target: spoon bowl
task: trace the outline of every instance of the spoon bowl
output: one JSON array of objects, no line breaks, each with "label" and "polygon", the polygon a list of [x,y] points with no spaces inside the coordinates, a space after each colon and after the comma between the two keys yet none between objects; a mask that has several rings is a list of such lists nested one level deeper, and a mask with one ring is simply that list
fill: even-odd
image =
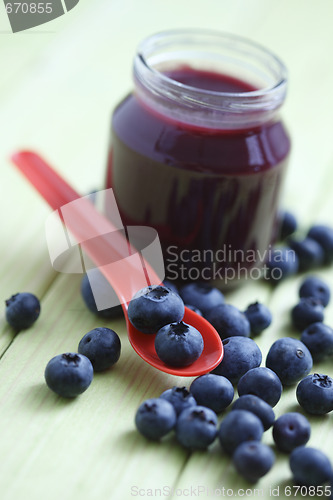
[{"label": "spoon bowl", "polygon": [[[161,280],[146,260],[141,256],[138,263],[138,259],[132,259],[139,254],[128,242],[120,231],[102,214],[95,207],[87,198],[83,198],[42,158],[38,154],[28,151],[19,151],[12,156],[12,161],[54,210],[59,210],[67,204],[71,204],[71,217],[66,220],[66,225],[85,252],[103,274],[109,282],[120,300],[124,312],[129,340],[133,348],[140,357],[148,363],[161,371],[178,376],[197,376],[207,373],[215,368],[221,361],[223,357],[223,345],[220,337],[212,325],[202,317],[186,307],[184,321],[199,330],[204,340],[204,348],[200,357],[193,363],[186,367],[174,367],[166,364],[158,358],[154,345],[155,336],[138,331],[129,321],[127,311],[130,298],[140,289],[148,285],[161,285]],[[145,270],[146,281],[142,283],[142,265]],[[92,233],[105,236],[97,239],[91,237]],[[111,261],[117,261],[117,266],[105,265]],[[70,203],[79,199],[81,203]],[[107,237],[112,233],[112,239]]]},{"label": "spoon bowl", "polygon": [[184,376],[199,376],[207,373],[217,366],[222,359],[223,353],[223,345],[220,337],[210,323],[190,309],[185,306],[185,313],[183,321],[195,327],[202,335],[204,342],[204,348],[200,357],[190,365],[182,368],[169,366],[162,361],[157,356],[154,344],[155,335],[146,334],[139,331],[129,322],[127,314],[125,315],[129,340],[133,348],[141,358],[151,365],[163,371],[173,375]]}]

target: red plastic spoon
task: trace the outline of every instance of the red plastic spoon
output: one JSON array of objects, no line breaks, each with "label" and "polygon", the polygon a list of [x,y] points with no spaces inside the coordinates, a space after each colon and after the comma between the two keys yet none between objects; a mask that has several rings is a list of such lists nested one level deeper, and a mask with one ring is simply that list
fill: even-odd
[{"label": "red plastic spoon", "polygon": [[[184,322],[192,325],[200,331],[204,340],[204,349],[199,359],[189,366],[183,368],[168,366],[158,358],[154,345],[154,335],[144,334],[134,328],[127,316],[128,302],[125,298],[133,296],[135,292],[147,285],[142,283],[142,265],[146,270],[146,276],[151,284],[159,284],[160,280],[148,262],[141,258],[138,266],[137,252],[132,248],[119,230],[86,199],[82,199],[78,193],[51,167],[36,153],[28,151],[19,151],[12,156],[12,161],[54,210],[58,210],[65,205],[79,199],[81,203],[71,204],[71,218],[65,221],[67,226],[86,253],[104,275],[114,289],[122,304],[127,327],[128,337],[133,348],[142,359],[159,370],[178,376],[197,376],[207,373],[216,367],[221,361],[223,357],[223,345],[220,337],[211,324],[190,309],[185,308]],[[91,239],[91,232],[94,228],[97,234],[105,234],[105,238]],[[111,261],[117,261],[117,267],[104,264]],[[112,232],[112,239],[106,236]]]}]

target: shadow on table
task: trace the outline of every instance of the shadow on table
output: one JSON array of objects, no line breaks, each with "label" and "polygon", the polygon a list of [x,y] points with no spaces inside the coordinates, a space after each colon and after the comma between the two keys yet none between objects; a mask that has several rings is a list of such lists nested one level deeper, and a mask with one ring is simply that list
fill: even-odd
[{"label": "shadow on table", "polygon": [[53,411],[57,408],[61,408],[69,405],[73,403],[77,398],[66,398],[59,396],[50,390],[45,383],[38,383],[30,386],[28,397],[24,398],[22,402],[25,406],[25,410],[37,411]]}]

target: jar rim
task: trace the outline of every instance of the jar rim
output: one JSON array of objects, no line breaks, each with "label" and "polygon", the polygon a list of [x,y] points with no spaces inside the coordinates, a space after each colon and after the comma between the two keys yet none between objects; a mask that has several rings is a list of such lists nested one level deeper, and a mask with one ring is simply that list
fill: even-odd
[{"label": "jar rim", "polygon": [[[207,113],[218,114],[222,112],[233,116],[248,113],[259,113],[267,115],[260,117],[259,121],[265,120],[280,107],[285,98],[287,87],[287,70],[280,58],[260,44],[245,37],[217,30],[185,28],[158,32],[146,38],[139,44],[136,56],[134,60],[134,77],[139,86],[139,95],[148,94],[155,101],[163,99],[169,103],[160,105],[166,109],[175,106],[182,107],[185,112],[199,107]],[[196,47],[208,57],[204,60],[209,61],[208,55],[219,62],[230,59],[231,55],[214,53],[212,48],[228,50],[238,65],[243,64],[241,57],[249,57],[249,62],[244,63],[248,70],[255,75],[256,71],[262,75],[263,79],[272,83],[254,90],[235,92],[203,89],[180,82],[165,74],[153,65],[165,62],[168,56],[177,54],[177,49],[172,51],[172,47],[181,46],[181,44]],[[217,117],[213,116],[212,121],[217,123]],[[258,63],[258,68],[254,67],[254,62]],[[238,116],[237,121],[245,121]],[[198,53],[192,48],[193,55]],[[188,48],[186,53],[191,53]],[[237,125],[233,117],[235,127]]]},{"label": "jar rim", "polygon": [[[198,90],[204,94],[212,94],[230,96],[256,96],[269,93],[273,91],[278,87],[285,84],[287,80],[287,68],[279,57],[274,53],[262,45],[248,38],[230,33],[221,31],[199,28],[200,29],[187,28],[185,29],[178,29],[158,32],[142,40],[138,47],[137,53],[143,64],[154,73],[166,81],[171,82],[180,88],[186,88]],[[280,77],[276,84],[265,88],[251,91],[239,92],[227,92],[208,90],[202,89],[178,82],[158,71],[147,63],[147,56],[153,48],[161,39],[166,40],[180,36],[184,36],[189,37],[193,36],[198,37],[213,37],[222,41],[236,41],[261,52],[273,60],[280,70]]]}]

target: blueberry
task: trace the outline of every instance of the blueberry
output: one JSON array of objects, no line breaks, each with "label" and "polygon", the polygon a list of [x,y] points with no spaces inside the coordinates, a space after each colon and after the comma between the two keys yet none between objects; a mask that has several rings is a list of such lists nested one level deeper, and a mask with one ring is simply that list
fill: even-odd
[{"label": "blueberry", "polygon": [[318,267],[322,265],[324,260],[324,252],[322,248],[318,242],[311,238],[307,237],[302,240],[298,240],[292,239],[288,240],[289,247],[294,250],[298,258],[299,266],[299,271],[308,271],[314,268]]},{"label": "blueberry", "polygon": [[298,272],[298,258],[294,250],[288,247],[274,248],[269,254],[268,260],[266,262],[266,273],[265,278],[270,280],[273,283],[277,283],[286,278]]},{"label": "blueberry", "polygon": [[174,387],[163,392],[159,397],[169,401],[173,405],[177,415],[179,415],[182,411],[186,409],[197,405],[196,401],[192,394],[184,387],[178,387],[174,386]]},{"label": "blueberry", "polygon": [[118,334],[111,329],[104,327],[98,327],[88,332],[81,340],[78,346],[78,352],[89,358],[95,371],[103,371],[114,365],[119,360],[121,349],[121,343]]},{"label": "blueberry", "polygon": [[301,331],[311,324],[317,322],[322,322],[324,319],[324,307],[318,299],[311,297],[301,298],[298,304],[297,304],[292,308],[291,313],[292,322],[295,328]]},{"label": "blueberry", "polygon": [[136,413],[135,420],[136,427],[141,434],[147,438],[153,440],[158,440],[160,439],[173,429],[176,423],[176,412],[172,404],[167,400],[160,398],[153,398],[145,401],[140,405]]},{"label": "blueberry", "polygon": [[258,481],[262,477],[270,471],[275,461],[275,455],[271,448],[265,444],[257,441],[246,441],[239,445],[232,456],[234,466],[239,474],[248,481],[254,483]]},{"label": "blueberry", "polygon": [[294,214],[289,211],[281,211],[278,216],[280,227],[279,235],[279,239],[283,240],[285,239],[296,231],[298,225],[297,220]]},{"label": "blueberry", "polygon": [[283,452],[290,453],[295,448],[299,446],[304,445],[308,442],[311,432],[311,427],[309,422],[305,416],[297,412],[290,412],[284,414],[277,419],[274,423],[272,432],[274,441],[278,449]]},{"label": "blueberry", "polygon": [[93,279],[94,288],[98,289],[98,295],[101,302],[110,303],[111,298],[113,303],[118,304],[113,307],[100,310],[98,310],[87,273],[82,278],[80,287],[81,295],[87,308],[93,313],[102,318],[115,318],[122,315],[123,311],[118,299],[113,289],[102,273],[97,268],[94,272],[92,279]]},{"label": "blueberry", "polygon": [[203,316],[203,314],[201,310],[200,310],[196,307],[189,304],[185,304],[185,308],[186,307],[191,310],[193,311],[200,316]]},{"label": "blueberry", "polygon": [[321,279],[315,276],[308,276],[302,283],[299,292],[299,298],[313,297],[319,300],[325,308],[328,304],[330,299],[330,290],[327,284]]},{"label": "blueberry", "polygon": [[333,410],[333,379],[327,375],[315,373],[310,375],[309,375],[299,382],[296,391],[296,397],[301,407],[307,412],[311,414],[322,415],[327,413]]},{"label": "blueberry", "polygon": [[180,290],[180,294],[185,304],[189,304],[196,307],[201,310],[204,315],[208,312],[208,310],[220,304],[224,303],[224,295],[217,288],[210,286],[208,283],[203,282],[199,283],[190,283],[183,286]]},{"label": "blueberry", "polygon": [[24,292],[15,294],[5,301],[6,307],[6,319],[9,325],[17,331],[29,328],[36,321],[39,316],[41,307],[40,308],[40,303],[37,297],[30,293]]},{"label": "blueberry", "polygon": [[93,367],[89,359],[85,355],[74,353],[65,353],[54,357],[48,362],[48,363],[45,369],[45,379],[47,384],[50,389],[62,397],[71,398],[75,397],[82,393],[88,388],[92,381],[93,377]]},{"label": "blueberry", "polygon": [[275,414],[271,406],[267,403],[258,397],[252,394],[248,394],[240,397],[236,400],[232,407],[232,411],[236,410],[246,410],[251,412],[255,414],[261,421],[263,425],[265,431],[269,429],[272,426],[275,419]]},{"label": "blueberry", "polygon": [[184,304],[180,296],[163,286],[148,286],[137,292],[129,304],[128,311],[128,317],[133,326],[143,333],[155,333],[165,325],[182,320],[184,315]]},{"label": "blueberry", "polygon": [[332,466],[330,461],[324,453],[317,449],[304,446],[299,446],[292,451],[289,462],[291,470],[293,474],[294,481],[296,484],[308,486],[319,486],[327,482],[332,477]]},{"label": "blueberry", "polygon": [[258,335],[270,325],[272,320],[272,315],[269,309],[264,305],[258,302],[250,304],[244,312],[244,313],[250,324],[250,330],[253,335]]},{"label": "blueberry", "polygon": [[261,363],[262,359],[262,354],[257,344],[252,339],[244,337],[238,337],[236,336],[223,340],[224,356],[222,361],[213,371],[214,374],[221,375],[229,379],[233,385],[237,384],[242,375],[252,368],[258,367]]},{"label": "blueberry", "polygon": [[184,367],[191,364],[199,358],[203,350],[204,344],[202,336],[200,332],[192,326],[181,321],[178,323],[172,323],[164,326],[158,330],[155,339],[155,347],[158,357],[165,363],[173,366]]},{"label": "blueberry", "polygon": [[190,386],[190,390],[198,404],[210,408],[217,413],[219,413],[229,406],[233,399],[234,395],[234,390],[230,381],[225,377],[213,374],[205,374],[195,379]]},{"label": "blueberry", "polygon": [[176,437],[180,444],[189,449],[195,450],[198,449],[205,449],[215,440],[217,433],[217,416],[212,410],[203,406],[196,406],[196,407],[185,409],[178,418],[176,426]]},{"label": "blueberry", "polygon": [[315,362],[323,360],[324,358],[333,354],[333,329],[327,325],[320,322],[309,325],[303,332],[302,331],[301,340],[308,348]]},{"label": "blueberry", "polygon": [[282,392],[282,384],[276,373],[267,367],[256,367],[246,372],[240,379],[237,386],[239,397],[248,394],[252,394],[257,396],[266,402],[271,406],[274,407],[280,399]]},{"label": "blueberry", "polygon": [[320,244],[323,249],[324,253],[324,259],[326,264],[330,264],[333,260],[333,228],[326,225],[319,224],[317,225],[313,225],[309,230],[307,236],[315,240]]},{"label": "blueberry", "polygon": [[244,313],[234,306],[230,304],[221,304],[208,311],[205,316],[208,321],[212,324],[219,334],[222,339],[234,336],[239,336],[250,337],[250,324]]},{"label": "blueberry", "polygon": [[269,350],[266,360],[266,366],[276,373],[283,385],[290,385],[294,384],[307,375],[311,370],[313,363],[310,352],[306,346],[298,339],[288,337],[284,337],[274,342]]},{"label": "blueberry", "polygon": [[219,441],[224,451],[229,454],[232,454],[240,444],[246,441],[260,441],[262,437],[264,430],[261,420],[253,413],[249,411],[240,409],[232,411],[222,420],[218,432]]}]

